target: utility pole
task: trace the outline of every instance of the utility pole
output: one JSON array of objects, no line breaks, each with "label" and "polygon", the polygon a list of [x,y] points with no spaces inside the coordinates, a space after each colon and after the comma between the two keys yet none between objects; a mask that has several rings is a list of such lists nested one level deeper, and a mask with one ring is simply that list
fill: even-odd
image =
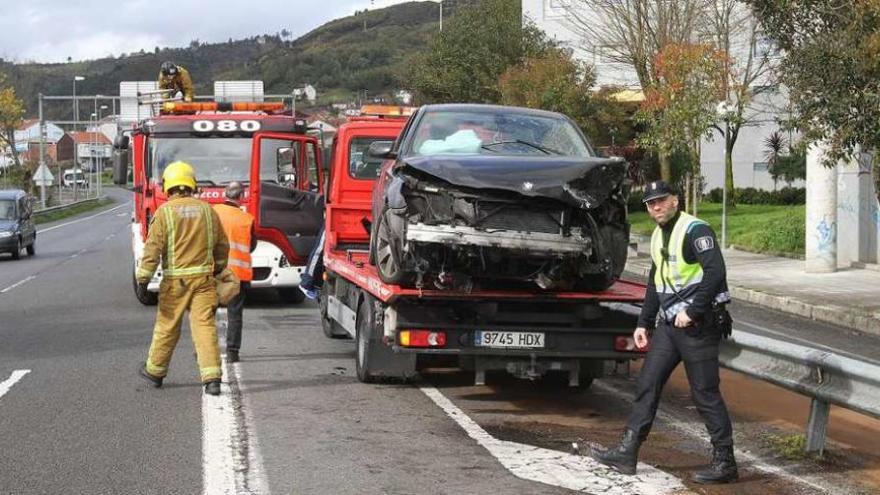
[{"label": "utility pole", "polygon": [[[46,129],[43,111],[43,94],[39,92],[38,103],[39,129],[40,136],[39,153],[39,157],[40,171],[46,168],[45,156],[46,146]],[[42,208],[47,208],[46,199],[46,190],[45,181],[41,181],[40,187],[41,195],[41,202]]]}]

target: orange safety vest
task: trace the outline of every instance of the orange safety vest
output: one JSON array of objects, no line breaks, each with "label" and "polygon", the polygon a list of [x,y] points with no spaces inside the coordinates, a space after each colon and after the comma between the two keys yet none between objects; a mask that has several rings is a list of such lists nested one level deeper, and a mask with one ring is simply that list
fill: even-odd
[{"label": "orange safety vest", "polygon": [[252,272],[250,248],[251,244],[251,233],[254,220],[253,216],[234,206],[226,204],[218,204],[213,207],[219,216],[229,242],[229,249],[228,268],[242,281],[251,281],[253,277]]}]

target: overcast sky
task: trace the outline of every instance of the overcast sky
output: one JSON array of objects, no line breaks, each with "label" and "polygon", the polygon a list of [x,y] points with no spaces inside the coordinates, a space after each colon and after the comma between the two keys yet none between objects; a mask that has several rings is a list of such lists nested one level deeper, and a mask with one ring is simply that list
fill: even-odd
[{"label": "overcast sky", "polygon": [[146,50],[150,51],[157,47],[181,47],[196,39],[205,42],[217,42],[263,34],[273,34],[286,28],[296,38],[330,20],[349,15],[365,8],[378,8],[407,1],[402,0],[76,0],[3,0],[0,16],[0,58],[18,62],[61,62],[70,57],[77,61]]}]

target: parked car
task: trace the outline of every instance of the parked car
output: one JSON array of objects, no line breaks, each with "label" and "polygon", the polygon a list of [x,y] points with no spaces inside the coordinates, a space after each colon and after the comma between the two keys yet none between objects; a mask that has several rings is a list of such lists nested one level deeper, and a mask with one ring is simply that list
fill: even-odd
[{"label": "parked car", "polygon": [[0,252],[11,252],[13,259],[19,259],[23,247],[31,257],[35,254],[36,229],[33,219],[33,200],[25,191],[16,189],[0,190]]},{"label": "parked car", "polygon": [[629,230],[626,211],[626,162],[619,158],[599,158],[577,126],[563,114],[524,108],[483,105],[457,104],[423,106],[413,115],[397,141],[372,144],[368,153],[385,159],[372,202],[371,257],[381,279],[387,283],[432,288],[511,286],[537,287],[547,290],[604,290],[618,279],[625,264]]}]

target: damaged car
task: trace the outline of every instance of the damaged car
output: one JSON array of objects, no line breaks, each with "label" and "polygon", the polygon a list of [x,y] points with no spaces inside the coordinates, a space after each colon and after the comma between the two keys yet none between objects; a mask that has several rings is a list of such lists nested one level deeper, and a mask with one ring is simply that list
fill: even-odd
[{"label": "damaged car", "polygon": [[629,235],[626,208],[626,162],[619,158],[598,158],[580,129],[563,114],[532,109],[487,105],[451,104],[423,106],[412,116],[396,142],[374,142],[367,153],[385,160],[374,192],[369,256],[383,282],[434,289],[459,289],[505,287],[539,288],[546,290],[605,290],[617,280],[625,265]]}]

